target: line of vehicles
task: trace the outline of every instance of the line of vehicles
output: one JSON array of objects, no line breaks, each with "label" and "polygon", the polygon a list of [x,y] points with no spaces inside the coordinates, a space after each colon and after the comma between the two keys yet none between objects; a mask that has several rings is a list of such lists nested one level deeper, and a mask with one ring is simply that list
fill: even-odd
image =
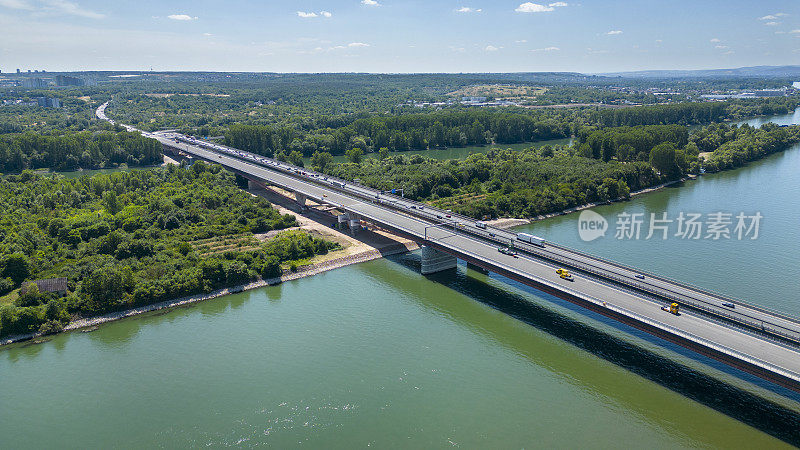
[{"label": "line of vehicles", "polygon": [[[250,160],[260,164],[282,169],[302,176],[327,182],[338,187],[345,188],[347,183],[338,181],[328,180],[328,177],[308,171],[308,172],[288,164],[283,164],[278,161],[205,141],[192,136],[173,135],[172,139],[177,142],[208,148],[240,158]],[[545,247],[545,239],[528,233],[516,233],[516,239],[523,242],[543,248]],[[519,258],[519,253],[513,249],[513,243],[507,247],[499,247],[498,252],[515,258]],[[560,278],[569,281],[574,281],[575,277],[566,270],[561,268],[556,271]],[[678,305],[674,303],[663,309],[677,315]],[[479,229],[487,230],[487,224],[483,221],[475,221],[474,226]],[[449,209],[445,215],[435,215],[440,219],[452,219]],[[735,309],[735,304],[731,302],[723,302],[722,306],[731,309]],[[415,209],[424,210],[422,206],[411,205],[408,209]],[[637,273],[634,277],[640,280],[645,280],[645,276]],[[465,224],[458,222],[456,226],[463,229],[467,228]],[[490,232],[491,237],[495,236]]]},{"label": "line of vehicles", "polygon": [[[181,142],[207,148],[266,166],[272,167],[287,172],[323,181],[327,184],[354,191],[362,195],[369,195],[371,191],[355,183],[346,183],[341,180],[329,179],[325,176],[301,169],[294,166],[233,149],[198,139],[193,136],[186,136],[175,133],[170,135],[158,133],[149,133],[123,124],[119,124],[129,131],[140,131],[143,135],[154,138],[163,136],[176,142]],[[509,246],[499,250],[515,258],[519,256],[512,242],[516,240],[540,247],[545,247],[545,239],[525,233],[517,233],[516,238],[509,242]],[[456,216],[454,221],[458,222],[457,227],[467,230],[469,224],[480,230],[484,230],[492,238],[498,237],[485,222],[479,221],[472,223],[469,219]],[[429,210],[414,202],[403,199],[408,210],[422,210],[429,215],[436,215],[436,209]],[[105,120],[112,124],[117,123],[105,115],[105,108],[101,107],[97,112],[98,118]],[[677,316],[678,306],[677,302],[661,308]],[[737,304],[723,299],[717,305],[730,309],[735,309]],[[564,269],[561,269],[567,274],[562,277],[562,273],[557,274],[562,278],[574,281],[574,277]],[[633,272],[632,276],[639,280],[645,280],[645,275]],[[448,210],[447,219],[452,218]],[[389,199],[390,203],[396,200]]]},{"label": "line of vehicles", "polygon": [[[177,142],[194,145],[207,148],[264,165],[282,169],[286,171],[310,178],[328,182],[332,185],[342,188],[346,188],[346,183],[342,181],[333,181],[322,175],[300,169],[288,164],[284,164],[278,161],[205,141],[192,136],[172,135],[171,139]],[[516,240],[544,248],[546,242],[544,238],[527,233],[516,233]],[[513,242],[507,247],[501,247],[497,250],[502,254],[517,258],[519,254],[513,247]],[[562,279],[569,281],[575,281],[575,277],[567,269],[559,268],[555,272]],[[661,308],[673,314],[678,315],[679,306],[676,302]],[[475,221],[474,226],[479,229],[486,231],[488,227],[485,221]],[[449,209],[445,215],[436,214],[437,219],[452,219]],[[722,306],[732,309],[736,307],[733,302],[723,302]],[[424,210],[423,206],[410,205],[408,209]],[[645,276],[638,273],[634,275],[636,279],[644,280]],[[467,227],[464,223],[458,222],[456,226],[463,229]],[[105,120],[114,123],[110,118]],[[489,235],[494,237],[493,232]]]}]

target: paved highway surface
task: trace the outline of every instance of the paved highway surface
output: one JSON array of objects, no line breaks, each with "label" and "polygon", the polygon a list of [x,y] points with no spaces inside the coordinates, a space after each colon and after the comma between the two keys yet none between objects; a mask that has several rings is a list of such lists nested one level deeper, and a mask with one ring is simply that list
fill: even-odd
[{"label": "paved highway surface", "polygon": [[[800,351],[795,347],[774,341],[717,320],[709,320],[706,314],[720,315],[739,323],[770,329],[787,338],[800,336],[799,320],[738,302],[733,309],[720,305],[729,300],[708,292],[648,274],[642,280],[638,271],[549,243],[542,248],[517,241],[514,232],[478,227],[474,219],[458,216],[394,196],[383,194],[366,187],[335,179],[284,163],[172,133],[144,133],[168,146],[210,161],[214,161],[239,172],[306,195],[313,200],[338,206],[346,210],[433,244],[458,255],[486,262],[494,268],[579,297],[644,323],[652,325],[786,377],[800,384]],[[654,295],[677,299],[684,304],[695,304],[703,313],[683,310],[679,317],[660,310],[665,302]],[[582,270],[574,281],[562,280],[555,272],[555,268],[569,265]],[[498,242],[515,242],[515,247],[525,250],[516,257],[498,253]],[[106,119],[103,105],[97,112],[98,117]]]}]

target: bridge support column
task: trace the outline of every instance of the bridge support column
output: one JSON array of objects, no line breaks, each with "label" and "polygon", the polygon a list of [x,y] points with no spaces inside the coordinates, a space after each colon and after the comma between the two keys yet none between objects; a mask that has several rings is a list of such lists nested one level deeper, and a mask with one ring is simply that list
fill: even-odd
[{"label": "bridge support column", "polygon": [[250,180],[248,180],[248,190],[252,190],[261,188],[257,182]]},{"label": "bridge support column", "polygon": [[302,210],[306,210],[307,208],[306,204],[307,196],[303,194],[296,192],[294,193],[297,203],[301,206]]},{"label": "bridge support column", "polygon": [[422,246],[421,273],[424,275],[435,273],[455,268],[457,265],[457,258],[453,256],[426,246]]},{"label": "bridge support column", "polygon": [[348,211],[347,216],[349,223],[350,230],[352,235],[356,234],[361,227],[360,222],[360,218],[357,214],[350,213]]}]

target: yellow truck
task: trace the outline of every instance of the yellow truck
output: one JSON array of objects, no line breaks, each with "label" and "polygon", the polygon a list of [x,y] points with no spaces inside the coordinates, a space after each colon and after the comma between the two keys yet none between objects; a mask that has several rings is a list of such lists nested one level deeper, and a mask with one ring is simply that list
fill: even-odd
[{"label": "yellow truck", "polygon": [[662,310],[670,313],[675,315],[679,315],[679,305],[676,303],[671,303],[670,305],[661,307]]},{"label": "yellow truck", "polygon": [[562,279],[570,281],[574,281],[574,278],[566,269],[560,268],[556,270],[556,272]]}]

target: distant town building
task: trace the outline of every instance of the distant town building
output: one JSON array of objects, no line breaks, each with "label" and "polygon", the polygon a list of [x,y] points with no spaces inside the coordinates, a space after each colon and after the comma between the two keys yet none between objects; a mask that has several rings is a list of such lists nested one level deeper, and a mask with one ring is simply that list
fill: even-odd
[{"label": "distant town building", "polygon": [[79,78],[62,75],[57,75],[55,79],[56,85],[60,87],[69,86],[84,86],[84,81]]},{"label": "distant town building", "polygon": [[771,97],[782,96],[786,95],[786,88],[782,89],[770,89],[758,90],[754,92],[757,97]]},{"label": "distant town building", "polygon": [[85,79],[76,77],[72,77],[63,75],[57,75],[55,79],[56,86],[62,87],[73,86],[93,86],[97,84],[95,80],[91,79]]},{"label": "distant town building", "polygon": [[61,102],[59,98],[38,97],[36,99],[38,106],[44,107],[61,108]]},{"label": "distant town building", "polygon": [[18,67],[16,70],[17,75],[18,74],[22,73],[21,72],[21,71]]},{"label": "distant town building", "polygon": [[62,277],[60,278],[54,278],[38,280],[24,283],[19,292],[24,295],[28,290],[32,284],[36,284],[40,293],[55,293],[57,296],[62,297],[67,295],[67,279]]},{"label": "distant town building", "polygon": [[792,86],[795,90],[796,89],[800,90],[800,81],[796,81],[798,82],[793,82]]},{"label": "distant town building", "polygon": [[40,78],[27,78],[22,81],[22,86],[25,88],[39,88],[46,87],[48,83]]}]

